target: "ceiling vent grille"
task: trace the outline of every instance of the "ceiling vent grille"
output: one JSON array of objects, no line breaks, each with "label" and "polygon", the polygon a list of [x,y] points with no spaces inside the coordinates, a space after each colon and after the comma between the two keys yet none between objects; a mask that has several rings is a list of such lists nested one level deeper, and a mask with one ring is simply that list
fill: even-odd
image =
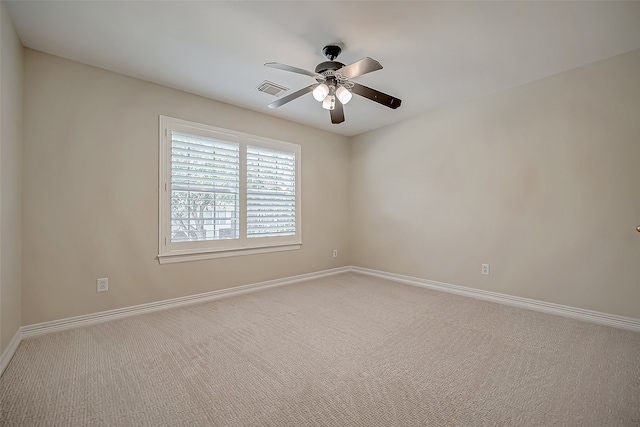
[{"label": "ceiling vent grille", "polygon": [[289,88],[264,80],[257,88],[260,91],[274,96],[278,96],[284,92],[288,91]]}]

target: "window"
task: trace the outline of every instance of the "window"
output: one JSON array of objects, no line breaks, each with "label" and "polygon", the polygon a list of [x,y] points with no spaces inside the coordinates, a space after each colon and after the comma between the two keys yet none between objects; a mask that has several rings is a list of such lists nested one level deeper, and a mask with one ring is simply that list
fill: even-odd
[{"label": "window", "polygon": [[160,116],[159,259],[161,264],[264,252],[299,249],[301,245],[300,200],[300,146],[168,117]]}]

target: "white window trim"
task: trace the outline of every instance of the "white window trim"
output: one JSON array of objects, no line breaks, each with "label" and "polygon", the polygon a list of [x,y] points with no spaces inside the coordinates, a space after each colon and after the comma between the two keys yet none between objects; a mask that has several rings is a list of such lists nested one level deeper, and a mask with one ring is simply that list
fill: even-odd
[{"label": "white window trim", "polygon": [[[162,264],[203,260],[235,256],[301,249],[302,243],[301,228],[301,149],[300,145],[266,138],[161,115],[159,119],[159,248],[158,261]],[[174,129],[194,135],[209,136],[221,140],[239,144],[240,148],[240,239],[213,241],[210,247],[178,249],[171,242],[171,134]],[[248,145],[294,152],[296,156],[295,196],[296,200],[296,234],[283,239],[263,238],[246,238],[246,149]]]}]

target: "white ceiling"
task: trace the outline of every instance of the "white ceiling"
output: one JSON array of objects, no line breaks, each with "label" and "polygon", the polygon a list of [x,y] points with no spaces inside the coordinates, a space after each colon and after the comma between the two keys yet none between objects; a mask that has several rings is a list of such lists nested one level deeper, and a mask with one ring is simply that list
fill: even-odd
[{"label": "white ceiling", "polygon": [[[164,85],[351,137],[425,112],[503,90],[592,62],[640,48],[640,2],[515,2],[420,2],[380,1],[376,2],[250,1],[6,1],[19,38],[26,47]],[[332,125],[327,111],[308,94],[277,109],[270,109],[266,106],[276,98],[255,89],[264,79],[290,88],[290,93],[315,82],[311,77],[264,67],[265,62],[278,62],[313,71],[317,64],[325,60],[321,52],[323,45],[337,42],[344,46],[338,61],[348,64],[367,56],[379,61],[385,68],[353,80],[402,99],[402,106],[395,111],[356,95],[345,108],[345,123]]]}]

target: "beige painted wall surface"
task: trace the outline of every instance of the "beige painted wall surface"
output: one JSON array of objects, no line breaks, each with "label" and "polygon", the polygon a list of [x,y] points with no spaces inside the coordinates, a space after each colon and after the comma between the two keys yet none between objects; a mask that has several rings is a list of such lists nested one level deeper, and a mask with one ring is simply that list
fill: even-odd
[{"label": "beige painted wall surface", "polygon": [[[564,73],[457,107],[421,116],[413,120],[353,138],[350,156],[351,215],[350,244],[353,265],[631,317],[640,318],[640,234],[634,229],[640,222],[640,50]],[[491,276],[481,276],[481,263],[491,263]]]},{"label": "beige painted wall surface", "polygon": [[[348,139],[261,114],[27,49],[25,53],[24,231],[23,325],[31,324],[242,285],[348,265],[347,218]],[[302,145],[302,197],[303,245],[302,250],[165,265],[158,264],[158,115],[166,115]],[[96,278],[109,277],[109,292],[96,294]],[[340,250],[341,257],[332,258],[333,248]]]},{"label": "beige painted wall surface", "polygon": [[21,257],[22,250],[21,224],[22,202],[21,196],[23,117],[22,101],[23,65],[23,49],[14,29],[4,2],[0,2],[0,91],[1,95],[0,118],[0,355],[3,353],[21,325],[21,274],[22,270]]}]

